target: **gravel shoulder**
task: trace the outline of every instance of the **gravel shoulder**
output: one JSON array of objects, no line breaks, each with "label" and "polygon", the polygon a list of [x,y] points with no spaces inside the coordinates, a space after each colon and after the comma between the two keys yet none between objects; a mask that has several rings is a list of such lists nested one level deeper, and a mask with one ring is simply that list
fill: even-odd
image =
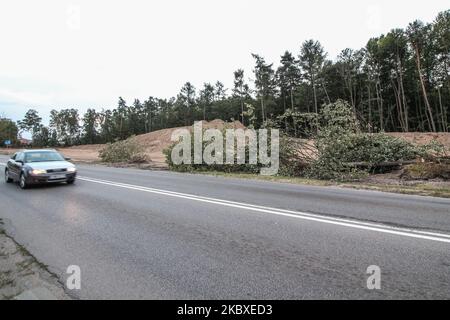
[{"label": "gravel shoulder", "polygon": [[6,233],[2,219],[0,219],[0,300],[18,299],[21,300],[32,300],[36,299],[43,300],[67,300],[72,298],[64,291],[62,284],[58,281],[57,277],[49,272],[44,265],[39,262],[22,246]]}]

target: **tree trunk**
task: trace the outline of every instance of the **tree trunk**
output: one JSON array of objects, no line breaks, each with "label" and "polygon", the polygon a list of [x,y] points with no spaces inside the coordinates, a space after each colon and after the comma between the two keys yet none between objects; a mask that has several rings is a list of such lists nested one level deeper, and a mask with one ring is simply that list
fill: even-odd
[{"label": "tree trunk", "polygon": [[294,106],[293,90],[292,86],[290,89],[290,93],[291,107],[293,113],[295,111]]},{"label": "tree trunk", "polygon": [[[286,95],[284,89],[283,92],[283,101],[284,115],[287,115],[286,114]],[[285,130],[287,133],[288,127],[288,122],[286,116],[285,116],[284,120],[285,120]]]},{"label": "tree trunk", "polygon": [[436,133],[436,128],[430,103],[429,102],[427,95],[425,84],[422,73],[421,66],[419,51],[417,44],[415,47],[416,55],[416,60],[417,68],[421,85],[423,96],[428,113],[431,126],[431,130]]},{"label": "tree trunk", "polygon": [[421,90],[419,86],[419,82],[416,81],[415,83],[416,87],[416,95],[417,93],[416,101],[416,105],[418,112],[419,110],[418,114],[420,115],[420,130],[421,132],[425,132],[425,123],[427,123],[429,127],[430,123],[428,116],[428,111],[427,113],[425,109],[425,116],[424,118],[423,109],[421,95]]},{"label": "tree trunk", "polygon": [[402,98],[403,106],[404,110],[403,111],[404,118],[405,130],[407,132],[409,132],[409,123],[408,108],[405,94],[403,80],[403,76],[402,65],[399,57],[397,56],[399,66],[400,86],[400,90]]},{"label": "tree trunk", "polygon": [[384,120],[383,99],[381,93],[381,86],[379,80],[376,83],[376,90],[377,98],[379,109],[379,114],[380,130],[383,131],[384,131]]},{"label": "tree trunk", "polygon": [[264,125],[265,120],[264,99],[265,98],[261,97],[261,105],[262,117],[262,121]]},{"label": "tree trunk", "polygon": [[368,89],[368,113],[369,111],[368,120],[368,129],[369,133],[372,133],[372,114],[371,101],[371,97],[370,82],[367,87]]},{"label": "tree trunk", "polygon": [[[402,112],[402,108],[399,90],[397,88],[392,78],[391,81],[391,82],[394,92],[395,99],[396,103],[398,120],[402,131],[404,132],[404,125]],[[395,129],[395,125],[393,123],[394,127]]]},{"label": "tree trunk", "polygon": [[314,100],[314,104],[315,110],[314,108],[316,115],[318,112],[317,98],[316,91],[315,78],[313,74],[312,75],[312,82],[313,92]]},{"label": "tree trunk", "polygon": [[120,134],[120,139],[123,139],[122,126],[123,128],[123,118],[121,115],[120,120],[120,128],[119,133],[120,131],[119,136]]},{"label": "tree trunk", "polygon": [[150,110],[149,115],[149,132],[151,132],[153,128],[152,127],[152,112],[150,108],[149,112]]},{"label": "tree trunk", "polygon": [[241,99],[241,114],[242,124],[245,125],[244,116],[244,104],[242,98]]},{"label": "tree trunk", "polygon": [[326,85],[322,83],[323,88],[327,98],[328,103],[331,104],[331,102],[330,98],[328,94],[328,92],[325,86]]},{"label": "tree trunk", "polygon": [[447,125],[447,121],[446,119],[447,117],[445,109],[443,107],[442,103],[442,99],[441,94],[439,86],[437,89],[438,95],[439,104],[440,108],[441,118],[441,127],[444,133],[448,131]]},{"label": "tree trunk", "polygon": [[[388,120],[387,118],[388,122],[390,118],[391,123],[393,128],[395,128],[395,125],[392,114],[394,113],[392,111],[393,107],[390,107],[388,111]],[[389,123],[390,122],[386,123],[389,124]],[[389,127],[388,125],[387,127]]]}]

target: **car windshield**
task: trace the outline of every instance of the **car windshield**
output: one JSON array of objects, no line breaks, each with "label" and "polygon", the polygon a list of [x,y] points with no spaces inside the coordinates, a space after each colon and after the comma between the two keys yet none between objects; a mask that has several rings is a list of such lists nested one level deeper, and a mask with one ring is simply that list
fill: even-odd
[{"label": "car windshield", "polygon": [[35,152],[29,152],[25,153],[25,163],[38,162],[61,161],[65,160],[59,153],[50,151],[45,151],[37,152],[39,151]]}]

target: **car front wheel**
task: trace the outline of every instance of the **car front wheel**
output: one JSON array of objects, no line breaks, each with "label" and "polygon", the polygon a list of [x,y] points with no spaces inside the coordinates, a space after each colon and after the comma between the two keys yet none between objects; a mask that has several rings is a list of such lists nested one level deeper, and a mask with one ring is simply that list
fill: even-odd
[{"label": "car front wheel", "polygon": [[9,177],[9,172],[6,168],[5,173],[5,181],[6,183],[10,183],[14,180],[13,179]]},{"label": "car front wheel", "polygon": [[26,189],[28,186],[26,180],[26,179],[23,173],[20,175],[19,184],[20,188],[22,189]]}]

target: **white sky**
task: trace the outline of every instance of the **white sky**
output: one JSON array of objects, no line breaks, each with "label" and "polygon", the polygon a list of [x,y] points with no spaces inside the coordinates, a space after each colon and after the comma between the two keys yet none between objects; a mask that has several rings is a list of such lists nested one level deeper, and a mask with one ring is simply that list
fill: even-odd
[{"label": "white sky", "polygon": [[78,107],[81,113],[88,107],[114,107],[120,95],[131,104],[134,98],[144,100],[150,95],[169,98],[176,95],[185,81],[191,81],[198,89],[205,82],[223,81],[227,87],[232,87],[233,71],[239,68],[245,68],[247,78],[251,78],[253,65],[251,53],[262,54],[268,61],[278,63],[279,57],[286,49],[297,54],[301,43],[310,37],[319,40],[333,59],[345,47],[358,49],[364,46],[370,37],[377,36],[396,27],[404,27],[416,18],[430,23],[439,12],[450,8],[448,0],[407,1],[321,0],[302,1],[296,0],[183,0],[146,1],[130,0],[125,1],[73,0],[0,0],[0,114],[19,120],[28,108],[33,107],[47,120],[50,108]]}]

